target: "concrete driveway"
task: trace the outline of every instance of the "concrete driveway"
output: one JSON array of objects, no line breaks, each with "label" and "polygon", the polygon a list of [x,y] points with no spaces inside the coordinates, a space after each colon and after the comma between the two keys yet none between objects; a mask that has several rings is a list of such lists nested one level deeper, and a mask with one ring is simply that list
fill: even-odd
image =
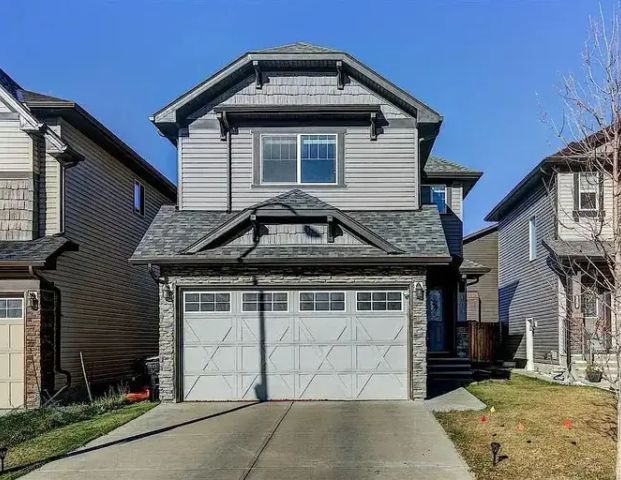
[{"label": "concrete driveway", "polygon": [[70,455],[24,477],[29,480],[171,479],[248,480],[347,479],[472,479],[465,464],[440,426],[422,403],[403,401],[382,402],[286,402],[253,404],[231,403],[189,403],[160,405],[146,414]]}]

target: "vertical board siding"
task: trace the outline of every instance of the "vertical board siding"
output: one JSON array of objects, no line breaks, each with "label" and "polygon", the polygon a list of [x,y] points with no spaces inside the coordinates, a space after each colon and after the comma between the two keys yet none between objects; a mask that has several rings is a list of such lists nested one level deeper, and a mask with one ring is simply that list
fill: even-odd
[{"label": "vertical board siding", "polygon": [[[499,318],[505,325],[507,336],[504,340],[507,355],[512,358],[525,359],[525,322],[528,317],[534,318],[538,323],[534,336],[534,357],[536,362],[547,363],[546,357],[552,349],[558,351],[558,328],[557,277],[548,265],[548,253],[541,240],[555,238],[555,218],[552,200],[548,196],[545,186],[541,185],[536,188],[500,222],[498,232],[498,246]],[[536,215],[537,229],[537,258],[531,262],[529,258],[529,218]]]},{"label": "vertical board siding", "polygon": [[479,314],[481,322],[498,322],[498,235],[497,231],[492,231],[477,239],[463,244],[463,252],[464,258],[478,263],[491,269],[491,270],[480,278],[478,282],[468,287],[468,298],[470,298],[470,292],[474,292],[478,293],[479,305]]},{"label": "vertical board siding", "polygon": [[591,241],[595,235],[600,235],[601,230],[601,238],[606,239],[612,239],[612,210],[613,206],[612,179],[609,174],[604,177],[603,188],[603,207],[606,214],[603,221],[595,218],[581,217],[577,221],[573,219],[574,203],[574,195],[578,193],[574,191],[574,174],[570,172],[560,172],[556,174],[557,178],[558,218],[558,236],[560,240],[577,241]]},{"label": "vertical board siding", "polygon": [[72,373],[76,384],[82,381],[79,353],[83,353],[90,381],[112,381],[131,373],[134,360],[158,353],[158,289],[145,266],[129,266],[128,260],[162,203],[168,203],[166,198],[150,184],[143,181],[145,188],[145,213],[144,218],[133,213],[133,183],[136,175],[116,159],[69,124],[61,121],[61,136],[85,157],[84,161],[66,172],[65,183],[65,227],[66,236],[79,245],[79,251],[65,253],[58,258],[56,271],[45,272],[45,277],[56,285],[62,291],[62,364]]},{"label": "vertical board siding", "polygon": [[33,170],[33,141],[31,137],[21,129],[19,120],[0,120],[0,172],[20,172]]},{"label": "vertical board siding", "polygon": [[[387,209],[396,210],[417,208],[417,189],[416,132],[414,128],[389,128],[374,141],[369,140],[369,127],[349,127],[345,134],[345,187],[326,187],[300,186],[307,192],[339,208],[350,210]],[[227,144],[219,139],[219,130],[190,129],[189,135],[180,142],[181,154],[182,209],[222,210],[226,209],[227,183]],[[290,185],[276,186],[253,186],[253,137],[251,129],[240,128],[238,134],[232,136],[232,193],[234,210],[239,210],[294,188]]]},{"label": "vertical board siding", "polygon": [[256,88],[253,76],[248,77],[215,98],[189,117],[194,119],[214,117],[213,108],[218,105],[367,105],[379,105],[385,118],[407,118],[406,114],[383,98],[369,90],[353,78],[349,78],[342,90],[338,90],[336,74],[321,72],[314,73],[304,72],[263,72],[263,85],[261,89]]}]

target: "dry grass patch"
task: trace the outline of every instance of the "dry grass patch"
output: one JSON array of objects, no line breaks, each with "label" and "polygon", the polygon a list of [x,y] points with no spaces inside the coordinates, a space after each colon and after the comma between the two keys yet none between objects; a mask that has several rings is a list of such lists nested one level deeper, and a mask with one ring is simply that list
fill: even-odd
[{"label": "dry grass patch", "polygon": [[[495,411],[435,413],[437,417],[478,479],[614,479],[616,418],[615,399],[612,394],[596,388],[558,385],[515,374],[511,380],[502,382],[488,381],[470,385],[467,389],[489,406],[493,406]],[[496,467],[492,467],[490,446],[491,442],[501,443],[500,456],[506,456]]]}]

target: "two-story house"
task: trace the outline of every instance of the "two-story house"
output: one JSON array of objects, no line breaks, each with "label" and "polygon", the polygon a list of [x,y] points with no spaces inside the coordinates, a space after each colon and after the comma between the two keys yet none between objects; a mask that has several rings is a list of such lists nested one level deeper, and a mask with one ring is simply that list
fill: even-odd
[{"label": "two-story house", "polygon": [[128,260],[162,204],[175,202],[176,188],[143,159],[76,103],[25,90],[0,69],[0,409],[37,406],[59,393],[67,394],[69,386],[83,384],[82,357],[89,380],[93,384],[115,382],[132,374],[137,358],[158,354],[158,287],[145,266],[129,266]]},{"label": "two-story house", "polygon": [[130,261],[159,267],[160,277],[160,399],[167,401],[199,400],[423,398],[426,394],[427,350],[456,356],[458,297],[463,298],[461,258],[463,199],[481,174],[429,155],[443,120],[439,114],[346,53],[301,43],[246,53],[154,114],[151,121],[178,149],[178,206],[163,206]]},{"label": "two-story house", "polygon": [[602,247],[612,236],[612,181],[609,174],[592,170],[584,159],[603,147],[596,134],[584,141],[595,149],[586,155],[575,155],[576,146],[570,146],[544,159],[517,184],[487,215],[486,220],[497,222],[498,247],[498,289],[499,317],[503,331],[504,355],[527,369],[547,372],[571,371],[574,377],[583,376],[585,364],[598,356],[605,358],[611,344],[613,327],[609,287],[607,257]]}]

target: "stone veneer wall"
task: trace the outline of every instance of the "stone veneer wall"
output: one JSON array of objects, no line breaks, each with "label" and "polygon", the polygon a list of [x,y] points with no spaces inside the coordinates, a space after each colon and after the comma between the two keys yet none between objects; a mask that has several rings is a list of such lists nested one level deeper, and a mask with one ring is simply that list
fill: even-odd
[{"label": "stone veneer wall", "polygon": [[[54,292],[46,290],[28,290],[25,295],[25,342],[24,346],[25,368],[25,392],[27,408],[35,408],[41,406],[41,393],[46,391],[50,393],[54,388]],[[34,310],[29,304],[29,296],[31,292],[38,296],[38,307]]]},{"label": "stone veneer wall", "polygon": [[353,286],[363,284],[377,286],[409,285],[410,316],[411,362],[410,394],[412,399],[422,399],[426,397],[427,388],[426,301],[416,299],[413,286],[420,281],[425,289],[426,281],[426,271],[422,268],[346,268],[342,267],[322,268],[303,267],[275,268],[239,267],[206,268],[178,266],[180,267],[161,267],[160,278],[169,284],[176,295],[172,303],[164,299],[164,286],[160,286],[160,338],[159,342],[160,370],[160,400],[171,403],[176,400],[175,386],[176,382],[175,362],[176,352],[175,332],[176,328],[175,315],[177,308],[176,288],[182,286],[270,286],[349,285]]},{"label": "stone veneer wall", "polygon": [[36,204],[35,199],[35,187],[33,178],[28,178],[10,179],[2,178],[0,181],[0,240],[31,240],[36,237],[35,224],[36,213],[35,208]]}]

